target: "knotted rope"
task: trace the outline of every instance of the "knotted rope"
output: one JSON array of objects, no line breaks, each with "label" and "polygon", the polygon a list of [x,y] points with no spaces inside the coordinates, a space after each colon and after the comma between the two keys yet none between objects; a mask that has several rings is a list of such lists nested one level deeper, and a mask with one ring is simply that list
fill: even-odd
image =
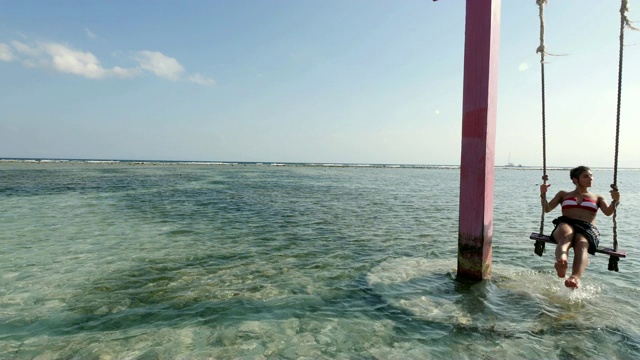
[{"label": "knotted rope", "polygon": [[[542,179],[545,186],[548,179],[546,167],[546,117],[545,94],[545,76],[544,59],[546,52],[544,42],[544,6],[547,2],[547,0],[535,0],[539,8],[540,28],[540,44],[535,53],[540,53],[541,75],[541,88],[542,110],[542,136],[543,158],[543,174]],[[536,241],[534,251],[538,256],[542,256],[545,248],[545,241]],[[545,205],[541,200],[542,207],[540,227],[540,234],[544,233]]]},{"label": "knotted rope", "polygon": [[[619,48],[618,79],[617,92],[616,126],[615,136],[614,167],[613,183],[611,187],[613,191],[618,191],[617,184],[618,157],[619,151],[620,116],[621,108],[622,77],[623,65],[624,32],[626,27],[633,30],[637,30],[632,24],[627,14],[629,11],[629,0],[621,0],[620,16],[621,18],[620,25]],[[614,206],[613,221],[613,249],[618,251],[617,228],[617,202]],[[619,257],[612,255],[609,260],[608,271],[619,271],[618,266]]]}]

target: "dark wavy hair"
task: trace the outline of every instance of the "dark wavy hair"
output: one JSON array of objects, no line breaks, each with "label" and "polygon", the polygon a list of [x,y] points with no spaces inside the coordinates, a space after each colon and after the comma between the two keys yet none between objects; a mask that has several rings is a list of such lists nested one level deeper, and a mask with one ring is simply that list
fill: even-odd
[{"label": "dark wavy hair", "polygon": [[581,174],[585,171],[589,171],[591,169],[587,166],[579,166],[570,170],[570,177],[572,180],[573,182],[573,179],[578,179]]}]

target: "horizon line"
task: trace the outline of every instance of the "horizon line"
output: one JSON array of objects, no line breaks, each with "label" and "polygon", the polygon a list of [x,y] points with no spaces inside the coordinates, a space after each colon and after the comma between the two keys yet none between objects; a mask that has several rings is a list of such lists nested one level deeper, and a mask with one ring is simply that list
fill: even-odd
[{"label": "horizon line", "polygon": [[[87,158],[58,158],[36,157],[0,157],[0,163],[17,162],[30,163],[71,162],[94,163],[119,163],[142,164],[171,164],[214,165],[269,165],[273,166],[292,165],[323,166],[328,167],[332,166],[339,167],[436,167],[443,168],[452,167],[459,168],[461,164],[422,164],[400,163],[380,163],[358,162],[328,162],[308,161],[304,162],[288,161],[238,161],[216,160],[186,160],[132,159]],[[494,165],[494,168],[529,170],[535,170],[542,169],[542,165]],[[547,170],[561,170],[574,168],[576,166],[552,165],[547,167]],[[592,169],[614,169],[610,166],[593,166]],[[620,167],[617,169],[640,169],[633,167]]]}]

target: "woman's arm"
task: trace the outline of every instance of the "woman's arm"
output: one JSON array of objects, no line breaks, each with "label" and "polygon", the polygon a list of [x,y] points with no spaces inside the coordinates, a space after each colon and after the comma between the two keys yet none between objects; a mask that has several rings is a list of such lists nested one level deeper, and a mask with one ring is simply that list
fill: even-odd
[{"label": "woman's arm", "polygon": [[547,190],[550,185],[546,184],[540,185],[540,190],[541,204],[544,208],[545,214],[551,211],[558,206],[565,192],[563,191],[558,192],[551,200],[552,201],[547,201],[546,196]]},{"label": "woman's arm", "polygon": [[602,211],[606,216],[610,216],[614,213],[616,208],[619,204],[620,198],[619,192],[614,190],[611,190],[610,192],[613,200],[612,200],[611,204],[608,204],[605,198],[601,196],[598,196],[598,202],[599,206]]}]

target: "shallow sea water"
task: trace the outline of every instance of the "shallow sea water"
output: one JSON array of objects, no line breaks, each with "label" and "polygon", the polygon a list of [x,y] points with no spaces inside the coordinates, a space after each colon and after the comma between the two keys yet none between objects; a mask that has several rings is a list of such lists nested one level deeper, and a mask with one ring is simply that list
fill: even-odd
[{"label": "shallow sea water", "polygon": [[[620,261],[620,272],[607,272],[607,256],[593,256],[579,290],[570,292],[554,274],[552,248],[542,257],[535,256],[529,234],[540,229],[538,189],[541,170],[496,168],[492,279],[478,283],[456,281],[459,169],[301,166],[71,163],[0,163],[0,359],[561,359],[627,359],[640,357],[640,261],[640,218],[634,210],[640,207],[640,170],[621,170],[617,177],[623,200],[617,217],[620,248],[629,252],[629,257]],[[595,192],[607,194],[613,171],[594,169]],[[597,222],[603,235],[601,245],[612,246],[612,220],[600,214]],[[548,171],[555,191],[570,185],[567,169]],[[557,209],[545,219],[548,234]]]}]

